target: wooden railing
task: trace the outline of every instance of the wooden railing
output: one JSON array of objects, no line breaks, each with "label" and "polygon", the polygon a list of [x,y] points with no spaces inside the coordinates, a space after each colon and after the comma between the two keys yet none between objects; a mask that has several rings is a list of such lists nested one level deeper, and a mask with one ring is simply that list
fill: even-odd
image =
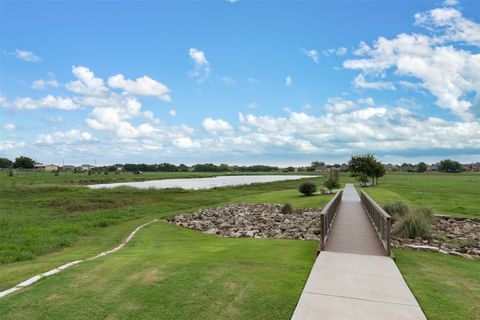
[{"label": "wooden railing", "polygon": [[382,207],[379,205],[369,196],[362,190],[360,193],[361,202],[369,217],[376,230],[378,236],[383,245],[386,252],[387,256],[390,256],[390,241],[391,221],[391,217],[388,213],[384,211]]},{"label": "wooden railing", "polygon": [[324,249],[332,226],[340,204],[343,192],[341,189],[328,203],[321,211],[321,233],[320,242],[319,246],[317,250],[317,255]]}]

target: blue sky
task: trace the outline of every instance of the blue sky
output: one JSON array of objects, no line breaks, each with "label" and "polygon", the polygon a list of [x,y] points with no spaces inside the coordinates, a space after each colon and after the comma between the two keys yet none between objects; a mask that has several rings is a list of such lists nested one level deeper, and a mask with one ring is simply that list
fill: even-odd
[{"label": "blue sky", "polygon": [[448,157],[467,162],[480,161],[480,1],[341,1],[281,2],[221,1],[197,2],[59,1],[44,2],[0,1],[0,10],[0,156],[13,158],[19,155],[29,155],[42,162],[73,163],[160,162],[190,163],[205,162],[241,164],[264,163],[283,165],[308,163],[314,160],[345,162],[351,154],[373,152],[385,162],[421,161],[433,162]]}]

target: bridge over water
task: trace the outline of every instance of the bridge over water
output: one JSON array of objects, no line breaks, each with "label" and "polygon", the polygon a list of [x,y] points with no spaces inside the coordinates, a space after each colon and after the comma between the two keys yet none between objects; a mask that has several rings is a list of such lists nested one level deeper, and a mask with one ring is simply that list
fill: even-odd
[{"label": "bridge over water", "polygon": [[293,315],[292,319],[297,320],[330,319],[406,319],[410,320],[426,318],[396,265],[390,256],[390,216],[364,192],[359,195],[352,184],[347,184],[344,190],[339,192],[322,211],[322,238],[319,248],[319,254],[313,267]]}]

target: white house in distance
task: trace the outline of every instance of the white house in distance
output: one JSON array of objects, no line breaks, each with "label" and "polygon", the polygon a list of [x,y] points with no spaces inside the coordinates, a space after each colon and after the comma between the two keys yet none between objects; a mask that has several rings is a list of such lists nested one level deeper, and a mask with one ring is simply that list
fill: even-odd
[{"label": "white house in distance", "polygon": [[44,171],[49,172],[57,171],[59,168],[60,167],[54,164],[36,164],[35,167],[35,169],[39,169]]}]

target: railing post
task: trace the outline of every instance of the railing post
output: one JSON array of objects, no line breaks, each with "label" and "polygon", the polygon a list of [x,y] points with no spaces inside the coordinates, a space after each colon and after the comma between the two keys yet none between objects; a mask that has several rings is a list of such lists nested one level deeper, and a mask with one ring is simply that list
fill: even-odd
[{"label": "railing post", "polygon": [[386,240],[387,242],[386,246],[387,256],[390,256],[391,254],[390,234],[391,228],[391,218],[389,217],[387,218],[386,229]]}]

